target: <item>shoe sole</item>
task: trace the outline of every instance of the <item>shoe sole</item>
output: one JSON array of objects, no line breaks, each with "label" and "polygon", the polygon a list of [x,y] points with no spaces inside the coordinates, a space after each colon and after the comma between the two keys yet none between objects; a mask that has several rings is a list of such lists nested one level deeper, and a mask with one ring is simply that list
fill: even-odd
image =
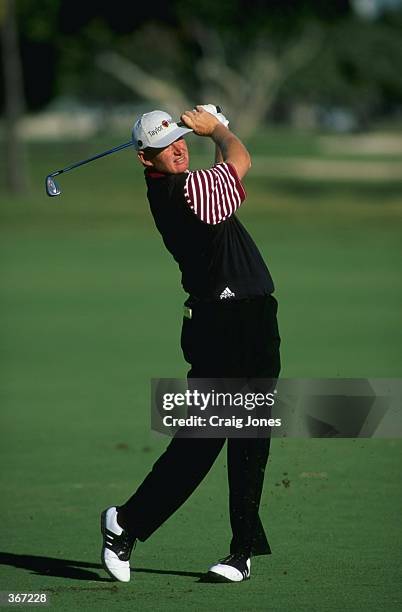
[{"label": "shoe sole", "polygon": [[247,577],[242,579],[243,580],[237,581],[231,580],[217,573],[209,571],[204,577],[203,581],[207,582],[222,583],[240,583],[250,579],[250,576]]},{"label": "shoe sole", "polygon": [[104,569],[107,573],[114,581],[119,582],[126,582],[120,580],[113,575],[108,568],[104,560],[104,554],[106,546],[105,547],[106,535],[106,516],[107,510],[106,510],[101,513],[101,531],[103,538],[103,545],[101,553],[101,562]]}]

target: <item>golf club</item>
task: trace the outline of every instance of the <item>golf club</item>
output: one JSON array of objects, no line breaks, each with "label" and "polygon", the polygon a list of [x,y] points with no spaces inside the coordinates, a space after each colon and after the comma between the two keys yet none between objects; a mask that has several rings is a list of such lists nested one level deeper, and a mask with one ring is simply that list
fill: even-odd
[{"label": "golf club", "polygon": [[[62,169],[53,172],[46,176],[45,182],[46,192],[48,196],[53,197],[57,196],[61,194],[61,188],[54,178],[59,175],[70,171],[78,167],[128,147],[133,146],[133,142],[131,139],[130,141],[122,144],[91,157],[73,164]],[[210,112],[222,113],[221,107],[215,105],[206,105],[205,108]],[[180,127],[186,127],[183,122],[180,121],[176,123]]]},{"label": "golf club", "polygon": [[117,146],[113,148],[81,161],[75,163],[62,169],[56,171],[48,175],[45,180],[46,192],[48,196],[53,197],[57,196],[61,194],[61,190],[59,185],[53,178],[59,175],[68,172],[78,167],[100,158],[118,151],[133,145],[133,141],[131,139],[130,141]]}]

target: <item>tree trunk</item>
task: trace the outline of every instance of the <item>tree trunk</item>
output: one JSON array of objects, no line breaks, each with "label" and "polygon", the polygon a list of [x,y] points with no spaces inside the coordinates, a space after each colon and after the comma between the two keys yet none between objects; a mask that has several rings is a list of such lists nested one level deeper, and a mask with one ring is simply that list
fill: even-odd
[{"label": "tree trunk", "polygon": [[15,0],[3,0],[1,32],[5,99],[5,131],[6,161],[6,183],[9,190],[16,194],[21,193],[27,189],[27,177],[25,153],[19,130],[20,120],[25,110],[25,104],[22,73],[22,68],[19,50],[15,9]]}]

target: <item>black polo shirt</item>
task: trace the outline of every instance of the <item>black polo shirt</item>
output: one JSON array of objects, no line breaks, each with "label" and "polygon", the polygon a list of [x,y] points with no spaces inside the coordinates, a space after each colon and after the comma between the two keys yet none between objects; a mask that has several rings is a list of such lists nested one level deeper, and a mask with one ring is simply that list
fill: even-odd
[{"label": "black polo shirt", "polygon": [[237,209],[244,200],[246,194],[235,169],[230,163],[220,163],[207,170],[200,170],[178,174],[163,174],[146,170],[145,174],[148,190],[147,194],[155,224],[162,236],[165,245],[178,264],[182,274],[182,284],[190,299],[203,301],[240,299],[271,294],[274,290],[274,285],[267,267],[257,247],[249,234],[234,214]]}]

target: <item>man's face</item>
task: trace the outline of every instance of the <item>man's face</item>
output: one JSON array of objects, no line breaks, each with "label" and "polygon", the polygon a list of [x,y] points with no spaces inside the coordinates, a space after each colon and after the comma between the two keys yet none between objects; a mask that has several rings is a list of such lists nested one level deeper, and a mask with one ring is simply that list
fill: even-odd
[{"label": "man's face", "polygon": [[138,155],[141,162],[146,166],[160,172],[172,174],[178,174],[183,172],[188,169],[189,161],[189,156],[186,142],[182,137],[163,149],[149,149],[145,151],[139,151]]}]

